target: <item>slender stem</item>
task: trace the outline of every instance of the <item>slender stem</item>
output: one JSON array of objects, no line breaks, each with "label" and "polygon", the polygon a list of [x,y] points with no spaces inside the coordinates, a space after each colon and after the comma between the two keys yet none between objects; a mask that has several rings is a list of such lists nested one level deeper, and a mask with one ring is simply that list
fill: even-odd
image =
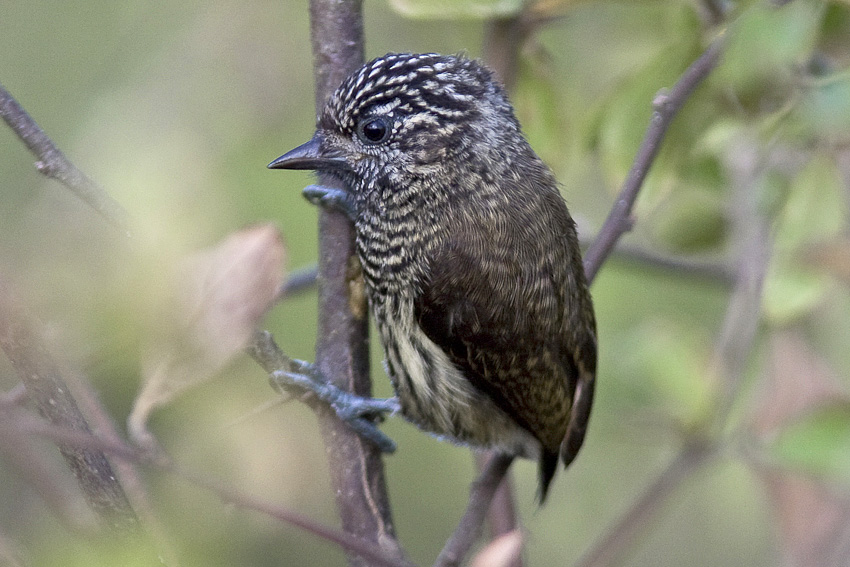
[{"label": "slender stem", "polygon": [[485,22],[484,27],[483,52],[486,63],[492,69],[508,91],[512,89],[516,81],[519,63],[519,53],[528,34],[528,28],[524,23],[522,12],[513,16],[491,19]]},{"label": "slender stem", "polygon": [[[344,214],[323,209],[319,214],[319,326],[316,353],[316,367],[337,386],[361,396],[370,396],[367,307],[364,284],[354,249],[354,228]],[[380,452],[373,444],[363,439],[342,422],[330,408],[322,406],[317,411],[325,444],[337,507],[345,531],[374,544],[401,560],[403,553],[395,535]],[[321,111],[328,97],[344,78],[363,63],[363,29],[361,0],[310,0],[311,35],[316,89],[315,97],[317,113]],[[324,186],[341,188],[339,181],[329,176],[319,175],[319,183]],[[349,553],[348,560],[351,566],[367,565],[364,558]]]},{"label": "slender stem", "polygon": [[91,207],[106,220],[129,235],[129,220],[126,210],[102,188],[70,162],[45,133],[4,87],[0,84],[0,114],[9,127],[14,131],[38,160],[35,165],[39,172],[60,182]]},{"label": "slender stem", "polygon": [[[493,540],[503,535],[517,530],[520,526],[520,521],[518,515],[514,485],[510,474],[506,474],[502,481],[498,485],[487,514],[487,522],[489,526],[489,538]],[[476,454],[476,460],[479,464],[479,470],[483,470],[488,462],[486,456],[482,454]],[[523,567],[524,563],[521,552],[508,567]]]},{"label": "slender stem", "polygon": [[[74,431],[89,433],[90,429],[66,383],[63,374],[41,335],[38,323],[24,308],[14,295],[8,283],[0,280],[0,345],[26,388],[28,396],[34,403],[41,414],[53,424]],[[138,520],[104,453],[99,450],[86,450],[72,445],[59,443],[59,449],[67,464],[75,476],[91,509],[96,513],[103,524],[121,533],[136,534],[140,532]]]},{"label": "slender stem", "polygon": [[659,93],[653,102],[654,111],[644,137],[632,166],[617,198],[597,237],[584,256],[584,266],[589,283],[593,280],[602,264],[610,254],[620,237],[632,227],[631,215],[633,207],[643,183],[658,153],[667,130],[678,112],[695,89],[718,64],[724,43],[724,35],[714,40],[705,52],[688,67],[669,93]]},{"label": "slender stem", "polygon": [[486,513],[498,489],[514,460],[513,456],[498,454],[494,454],[490,459],[480,475],[473,484],[468,505],[464,514],[458,526],[449,539],[435,562],[433,567],[454,567],[459,565],[480,534],[482,524]]}]

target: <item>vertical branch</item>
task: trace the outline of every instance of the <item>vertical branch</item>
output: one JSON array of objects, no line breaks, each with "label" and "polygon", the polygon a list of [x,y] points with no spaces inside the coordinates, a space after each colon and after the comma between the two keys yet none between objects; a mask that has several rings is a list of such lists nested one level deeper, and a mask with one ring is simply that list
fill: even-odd
[{"label": "vertical branch", "polygon": [[[354,251],[354,230],[349,220],[341,213],[321,209],[319,219],[319,323],[316,359],[317,368],[336,385],[362,396],[370,396],[367,307],[363,280]],[[390,510],[381,455],[375,446],[364,440],[339,420],[330,408],[321,408],[318,412],[327,453],[336,501],[343,529],[401,557],[402,553],[396,539]],[[321,110],[332,91],[363,62],[363,26],[360,0],[310,0],[310,15],[317,111]],[[340,188],[339,181],[329,176],[319,175],[319,184]],[[349,553],[349,564],[365,565],[361,558]]]},{"label": "vertical branch", "polygon": [[482,52],[487,65],[492,69],[508,91],[512,90],[516,80],[519,62],[519,53],[528,33],[528,27],[524,21],[522,13],[511,16],[491,19],[485,22]]}]

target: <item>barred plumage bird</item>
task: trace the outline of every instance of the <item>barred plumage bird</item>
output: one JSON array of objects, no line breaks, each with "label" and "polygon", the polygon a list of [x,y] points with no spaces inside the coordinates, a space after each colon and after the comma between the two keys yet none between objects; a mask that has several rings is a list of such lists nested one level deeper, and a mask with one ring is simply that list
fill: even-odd
[{"label": "barred plumage bird", "polygon": [[541,502],[545,497],[560,458],[568,466],[581,446],[592,403],[597,353],[594,313],[583,270],[574,223],[557,188],[555,177],[527,143],[504,91],[485,66],[464,57],[433,54],[391,54],[371,60],[342,83],[321,112],[313,139],[270,163],[271,168],[321,170],[342,179],[347,191],[308,187],[312,201],[342,207],[355,223],[357,253],[362,265],[371,308],[386,355],[386,365],[404,417],[425,430],[458,442],[539,460]]}]

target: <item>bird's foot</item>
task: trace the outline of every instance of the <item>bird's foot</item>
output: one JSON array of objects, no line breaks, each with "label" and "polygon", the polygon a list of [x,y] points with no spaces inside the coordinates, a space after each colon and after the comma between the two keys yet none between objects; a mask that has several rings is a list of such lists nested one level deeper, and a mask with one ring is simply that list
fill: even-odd
[{"label": "bird's foot", "polygon": [[295,370],[290,372],[276,371],[271,374],[272,385],[279,391],[286,393],[294,386],[312,393],[325,402],[334,410],[338,417],[363,438],[373,442],[383,453],[393,453],[396,448],[395,442],[377,428],[376,421],[381,421],[386,414],[393,415],[401,409],[397,398],[371,398],[359,396],[343,390],[329,382],[313,364],[304,361],[294,360]]},{"label": "bird's foot", "polygon": [[305,198],[310,202],[315,205],[340,212],[346,215],[349,219],[353,220],[357,217],[355,204],[351,194],[344,190],[317,185],[308,185],[302,192]]}]

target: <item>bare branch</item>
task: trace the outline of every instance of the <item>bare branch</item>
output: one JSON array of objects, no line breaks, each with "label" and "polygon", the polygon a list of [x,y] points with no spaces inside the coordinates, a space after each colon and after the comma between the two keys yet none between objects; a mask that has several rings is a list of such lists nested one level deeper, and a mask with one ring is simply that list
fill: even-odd
[{"label": "bare branch", "polygon": [[642,267],[664,270],[665,273],[685,278],[695,278],[730,286],[734,283],[735,277],[734,270],[723,261],[710,261],[692,260],[686,257],[680,257],[660,254],[652,250],[627,244],[622,244],[611,251],[611,258]]},{"label": "bare branch", "polygon": [[62,183],[106,220],[129,235],[129,220],[126,210],[102,188],[71,163],[37,124],[4,87],[0,84],[0,115],[38,160],[35,165],[39,172]]},{"label": "bare branch", "polygon": [[490,459],[480,475],[473,484],[467,508],[457,527],[434,563],[434,567],[451,567],[458,566],[469,551],[480,534],[482,524],[486,513],[498,488],[508,471],[515,457],[501,454],[494,454]]},{"label": "bare branch", "polygon": [[584,256],[584,266],[588,281],[593,281],[599,269],[613,249],[620,237],[632,227],[631,213],[639,192],[653,162],[657,155],[669,126],[683,105],[696,88],[716,66],[722,52],[725,36],[720,36],[714,40],[705,52],[693,63],[687,69],[669,92],[660,92],[653,101],[654,111],[646,132],[634,162],[618,196],[596,239]]},{"label": "bare branch", "polygon": [[753,142],[744,139],[731,146],[726,159],[732,180],[733,230],[738,256],[735,284],[726,309],[725,317],[714,348],[708,373],[723,380],[724,392],[713,422],[714,431],[703,432],[704,438],[697,436],[687,441],[677,457],[631,508],[608,530],[608,535],[589,550],[578,564],[579,567],[602,567],[614,564],[619,556],[629,547],[649,524],[651,519],[660,509],[666,497],[709,457],[722,449],[725,439],[722,433],[746,368],[759,324],[763,285],[770,255],[769,234],[769,220],[765,217],[759,204],[759,197],[754,188],[763,163]]},{"label": "bare branch", "polygon": [[194,484],[200,486],[218,495],[223,501],[239,507],[258,511],[271,517],[300,528],[306,532],[338,545],[359,562],[369,566],[400,567],[413,567],[410,563],[391,550],[389,550],[373,541],[361,538],[346,531],[339,531],[323,525],[307,517],[282,507],[270,504],[263,500],[255,498],[224,485],[172,466],[171,471]]},{"label": "bare branch", "polygon": [[519,53],[529,32],[529,28],[523,18],[523,14],[519,13],[508,17],[489,19],[484,24],[483,57],[487,64],[495,73],[507,90],[511,90],[516,80],[519,62]]},{"label": "bare branch", "polygon": [[729,302],[719,336],[712,353],[711,373],[722,381],[724,389],[720,407],[715,418],[715,424],[718,429],[723,427],[736,397],[759,325],[762,303],[763,287],[771,252],[770,237],[770,219],[766,218],[758,194],[754,189],[757,179],[763,172],[764,163],[754,140],[744,139],[730,145],[725,161],[731,177],[732,201],[731,212],[733,240],[738,248],[736,284]]},{"label": "bare branch", "polygon": [[[53,424],[71,431],[90,433],[89,427],[70,392],[59,368],[39,332],[39,326],[13,295],[7,283],[0,280],[0,345],[8,357],[40,413]],[[139,532],[138,520],[104,453],[97,449],[84,449],[65,443],[60,443],[59,448],[69,467],[76,477],[89,505],[105,525],[122,532],[134,534]]]},{"label": "bare branch", "polygon": [[[316,368],[338,387],[361,396],[371,396],[371,383],[369,375],[368,322],[365,288],[354,248],[354,228],[342,212],[322,210],[319,215],[319,325],[316,352]],[[327,405],[317,409],[328,458],[334,495],[344,531],[378,546],[393,557],[404,558],[395,534],[385,481],[382,457],[376,446],[363,439],[339,419]],[[315,97],[317,113],[336,87],[363,62],[363,25],[361,0],[310,0],[311,34],[316,90]],[[341,188],[339,181],[329,176],[319,175],[319,185]],[[362,558],[349,553],[349,566],[366,565]]]}]

